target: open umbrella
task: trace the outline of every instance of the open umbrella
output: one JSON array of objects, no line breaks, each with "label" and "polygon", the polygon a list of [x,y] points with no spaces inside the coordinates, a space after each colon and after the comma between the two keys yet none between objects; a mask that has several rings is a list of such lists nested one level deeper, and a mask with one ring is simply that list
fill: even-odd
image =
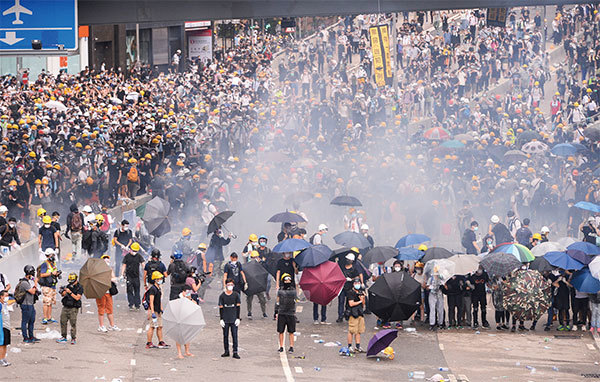
[{"label": "open umbrella", "polygon": [[522,270],[520,269],[512,273],[502,285],[503,297],[503,305],[506,310],[512,313],[517,320],[538,320],[551,304],[551,284],[538,271],[532,270]]},{"label": "open umbrella", "polygon": [[588,267],[592,275],[596,278],[600,279],[600,257],[595,257],[588,265]]},{"label": "open umbrella", "polygon": [[111,279],[112,273],[110,268],[103,259],[89,258],[80,269],[79,276],[79,281],[84,290],[84,295],[88,298],[102,298],[111,287]]},{"label": "open umbrella", "polygon": [[278,213],[269,218],[268,222],[283,223],[287,222],[291,223],[306,222],[306,220],[300,215],[296,213],[292,212],[285,211],[285,212]]},{"label": "open umbrella", "polygon": [[536,257],[540,257],[545,255],[546,253],[556,251],[566,251],[566,247],[557,242],[552,242],[548,241],[550,242],[544,242],[537,245],[531,249],[531,253]]},{"label": "open umbrella", "polygon": [[[579,270],[585,265],[565,252],[561,252],[553,251],[554,252],[549,252],[544,255],[544,258],[552,265],[559,268],[567,270]],[[582,255],[586,256],[585,254]]]},{"label": "open umbrella", "polygon": [[429,237],[423,234],[408,234],[399,239],[395,246],[396,248],[400,249],[400,248],[423,243],[431,240]]},{"label": "open umbrella", "polygon": [[426,262],[424,269],[424,273],[426,278],[436,275],[443,281],[445,282],[449,279],[456,274],[456,267],[455,263],[447,259],[434,259]]},{"label": "open umbrella", "polygon": [[535,257],[532,255],[530,250],[526,247],[520,244],[516,243],[509,243],[507,244],[502,244],[494,248],[490,253],[498,252],[511,254],[516,257],[519,261],[524,262],[522,263],[533,261]]},{"label": "open umbrella", "polygon": [[369,307],[372,312],[383,321],[397,321],[406,320],[410,318],[418,308],[421,300],[421,287],[419,283],[406,272],[384,273],[369,289]]},{"label": "open umbrella", "polygon": [[558,156],[567,157],[573,155],[577,153],[577,148],[574,146],[568,143],[561,143],[556,145],[551,149],[551,153]]},{"label": "open umbrella", "polygon": [[339,266],[335,262],[327,261],[315,267],[305,269],[302,274],[299,284],[309,301],[322,305],[326,305],[339,295],[346,281],[345,277]]},{"label": "open umbrella", "polygon": [[395,257],[399,260],[404,260],[402,261],[411,260],[419,260],[424,254],[424,252],[412,247],[403,247],[398,250],[398,255]]},{"label": "open umbrella", "polygon": [[201,307],[187,298],[179,298],[174,300],[169,301],[165,310],[162,316],[163,319],[164,333],[175,341],[180,344],[185,344],[191,342],[198,333],[204,328],[206,324]]},{"label": "open umbrella", "polygon": [[432,247],[426,250],[425,254],[421,260],[421,261],[425,263],[425,262],[436,259],[446,259],[455,255],[451,252],[443,248],[439,247]]},{"label": "open umbrella", "polygon": [[475,140],[475,139],[472,134],[468,134],[464,133],[462,134],[458,134],[454,136],[454,139],[460,141],[464,141],[471,142]]},{"label": "open umbrella", "polygon": [[294,259],[300,268],[305,268],[314,267],[319,265],[329,260],[332,253],[332,251],[328,246],[324,245],[314,245],[301,251]]},{"label": "open umbrella", "polygon": [[375,356],[381,351],[388,347],[398,335],[398,331],[394,329],[385,329],[377,332],[370,340],[368,344],[367,350],[366,357]]},{"label": "open umbrella", "polygon": [[[588,255],[584,252],[580,250],[574,249],[568,249],[566,252],[567,256],[571,258],[578,262],[579,262],[583,265],[587,265],[588,264],[594,259],[595,255]],[[568,268],[564,268],[562,269],[566,269]]]},{"label": "open umbrella", "polygon": [[567,246],[567,250],[578,250],[583,252],[588,255],[599,255],[600,253],[600,248],[597,246],[593,244],[586,242],[576,242]]},{"label": "open umbrella", "polygon": [[362,206],[362,204],[356,197],[345,195],[341,195],[336,197],[330,202],[331,205],[346,206]]},{"label": "open umbrella", "polygon": [[555,269],[555,267],[550,264],[544,257],[536,257],[536,259],[531,262],[529,266],[529,269],[536,270],[540,272],[551,271]]},{"label": "open umbrella", "polygon": [[445,142],[444,142],[439,146],[442,147],[452,149],[461,149],[465,147],[465,144],[458,140],[450,140]]},{"label": "open umbrella", "polygon": [[576,242],[577,242],[577,240],[571,237],[562,237],[558,239],[557,238],[556,242],[566,248],[570,245]]},{"label": "open umbrella", "polygon": [[531,130],[527,130],[520,134],[519,134],[517,138],[520,143],[523,144],[532,140],[535,139],[537,140],[540,139],[540,135],[537,131]]},{"label": "open umbrella", "polygon": [[524,152],[531,155],[542,154],[548,151],[548,147],[545,143],[538,141],[532,141],[523,145],[521,149]]},{"label": "open umbrella", "polygon": [[577,202],[574,206],[584,210],[590,211],[596,213],[600,213],[600,206],[596,204],[590,202],[584,201],[579,201],[581,202]]},{"label": "open umbrella", "polygon": [[147,203],[146,203],[142,219],[146,228],[150,234],[159,237],[166,233],[170,232],[170,225],[168,219],[168,215],[170,211],[170,206],[169,202],[159,197],[155,197]]},{"label": "open umbrella", "polygon": [[332,251],[332,253],[330,256],[330,260],[333,261],[338,260],[338,262],[342,262],[344,260],[342,260],[347,254],[352,253],[356,255],[356,253],[350,248],[346,247],[342,247]]},{"label": "open umbrella", "polygon": [[350,231],[346,231],[336,235],[334,238],[335,243],[347,247],[355,247],[361,249],[372,247],[371,246],[370,242],[366,239],[364,235],[354,232]]},{"label": "open umbrella", "polygon": [[478,269],[481,258],[477,256],[473,255],[462,255],[458,254],[460,255],[455,255],[447,259],[455,264],[455,274],[460,275],[466,275],[474,272]]},{"label": "open umbrella", "polygon": [[371,249],[364,255],[363,260],[364,264],[368,265],[374,263],[384,263],[388,260],[398,255],[398,251],[396,248],[388,246],[379,246]]},{"label": "open umbrella", "polygon": [[244,292],[247,296],[254,295],[258,293],[266,291],[268,275],[268,273],[264,266],[260,263],[256,261],[251,261],[243,265],[243,270],[246,277],[248,288]]},{"label": "open umbrella", "polygon": [[590,293],[594,294],[600,292],[600,281],[591,274],[590,270],[586,267],[574,273],[573,277],[572,277],[570,282],[573,287],[578,291],[584,293]]},{"label": "open umbrella", "polygon": [[207,230],[207,234],[213,233],[214,232],[218,229],[222,227],[225,222],[236,212],[234,211],[224,211],[214,216],[212,220],[209,222]]},{"label": "open umbrella", "polygon": [[277,272],[277,264],[279,260],[283,258],[283,253],[280,253],[272,252],[270,256],[268,257],[267,258],[263,265],[271,276],[275,279]]},{"label": "open umbrella", "polygon": [[45,103],[44,106],[50,109],[54,109],[60,112],[63,112],[67,110],[67,108],[63,103],[59,101],[52,100]]},{"label": "open umbrella", "polygon": [[434,140],[442,140],[449,139],[450,136],[448,132],[444,129],[440,127],[433,127],[428,130],[424,133],[424,137],[427,139]]},{"label": "open umbrella", "polygon": [[592,141],[600,141],[600,128],[596,127],[589,127],[584,130],[584,135],[589,139]]},{"label": "open umbrella", "polygon": [[514,255],[498,252],[490,253],[486,255],[481,259],[480,263],[486,272],[491,276],[496,276],[501,277],[505,276],[514,270],[520,267],[522,264]]},{"label": "open umbrella", "polygon": [[299,251],[303,250],[310,247],[311,245],[310,243],[302,239],[297,239],[291,238],[293,239],[288,239],[284,240],[276,245],[272,250],[274,252],[281,253]]},{"label": "open umbrella", "polygon": [[503,158],[507,161],[512,162],[516,162],[522,160],[527,159],[527,155],[523,152],[519,150],[510,150],[505,153],[504,152]]}]

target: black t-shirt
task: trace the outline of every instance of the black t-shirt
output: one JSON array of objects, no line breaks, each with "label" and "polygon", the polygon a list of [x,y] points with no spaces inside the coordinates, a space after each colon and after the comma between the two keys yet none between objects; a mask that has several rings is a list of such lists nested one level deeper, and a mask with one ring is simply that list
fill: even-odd
[{"label": "black t-shirt", "polygon": [[353,280],[347,281],[345,283],[343,289],[347,292],[353,289],[353,281],[355,277],[359,276],[360,272],[356,269],[355,265],[353,264],[351,268],[346,268],[345,266],[341,267],[341,269],[345,277]]},{"label": "black t-shirt", "polygon": [[[349,302],[351,301],[356,302],[360,302],[359,292],[353,288],[351,288],[347,293],[348,307],[350,307]],[[358,305],[350,308],[352,311],[352,315],[355,316],[355,315],[360,316],[364,316],[363,307],[362,303]]]},{"label": "black t-shirt", "polygon": [[465,247],[467,255],[468,254],[477,254],[477,250],[473,244],[477,239],[476,236],[475,232],[471,229],[466,229],[463,235],[463,241],[462,245]]},{"label": "black t-shirt", "polygon": [[292,284],[296,285],[295,284],[295,279],[293,276],[294,274],[293,259],[286,259],[284,258],[279,260],[277,263],[277,271],[280,271],[279,277],[281,278],[282,275],[286,273],[290,274],[292,277]]},{"label": "black t-shirt", "polygon": [[158,313],[162,313],[161,302],[162,291],[155,285],[152,285],[148,290],[148,296],[154,295],[154,300],[153,307],[155,312]]},{"label": "black t-shirt", "polygon": [[581,231],[584,235],[584,237],[583,241],[596,245],[596,236],[590,236],[596,232],[588,225],[586,225],[582,227]]},{"label": "black t-shirt", "polygon": [[125,271],[125,275],[129,278],[134,278],[140,279],[140,266],[144,261],[143,257],[138,253],[134,254],[128,253],[123,259],[122,263],[126,265]]},{"label": "black t-shirt", "polygon": [[238,317],[237,312],[237,305],[241,304],[241,301],[239,293],[234,291],[231,295],[227,295],[224,291],[219,297],[218,306],[223,306],[222,310],[221,319],[226,323],[234,323]]},{"label": "black t-shirt", "polygon": [[295,310],[296,289],[293,286],[288,288],[282,289],[284,288],[278,290],[277,294],[279,305],[278,314],[285,315],[295,315],[296,308]]},{"label": "black t-shirt", "polygon": [[506,243],[509,243],[513,241],[512,235],[511,235],[509,230],[508,229],[505,225],[501,223],[497,223],[492,229],[493,234],[494,232],[495,240],[496,244],[498,245]]},{"label": "black t-shirt", "polygon": [[121,229],[117,229],[114,233],[114,238],[120,243],[124,245],[128,245],[130,240],[132,239],[132,234],[131,230],[127,229],[126,231],[121,231]]},{"label": "black t-shirt", "polygon": [[152,260],[147,262],[144,268],[147,274],[147,282],[150,283],[152,274],[154,271],[158,271],[163,274],[167,271],[166,266],[159,260],[156,261]]},{"label": "black t-shirt", "polygon": [[470,280],[473,285],[474,290],[473,288],[472,295],[474,296],[478,296],[485,295],[486,292],[485,285],[489,280],[488,276],[486,272],[482,272],[482,274],[478,275],[479,274],[475,273],[470,276]]}]

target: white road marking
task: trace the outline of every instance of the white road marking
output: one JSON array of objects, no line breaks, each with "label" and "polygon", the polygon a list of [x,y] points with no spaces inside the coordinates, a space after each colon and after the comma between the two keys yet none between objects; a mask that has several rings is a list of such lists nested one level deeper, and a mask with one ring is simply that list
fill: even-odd
[{"label": "white road marking", "polygon": [[297,367],[299,366],[295,367],[295,372],[299,374],[303,373],[303,371],[302,367]]},{"label": "white road marking", "polygon": [[444,345],[441,343],[439,343],[439,348],[442,352],[444,349]]},{"label": "white road marking", "polygon": [[586,344],[587,348],[590,350],[595,350],[595,348],[593,344],[588,344],[590,343]]},{"label": "white road marking", "polygon": [[143,328],[138,328],[137,330],[137,334],[141,334],[143,330]]},{"label": "white road marking", "polygon": [[294,382],[295,380],[294,378],[288,362],[287,356],[285,352],[281,352],[283,353],[280,353],[280,359],[285,377],[286,378],[286,382]]},{"label": "white road marking", "polygon": [[136,365],[136,361],[135,359],[131,359],[130,362],[130,366],[134,366]]}]

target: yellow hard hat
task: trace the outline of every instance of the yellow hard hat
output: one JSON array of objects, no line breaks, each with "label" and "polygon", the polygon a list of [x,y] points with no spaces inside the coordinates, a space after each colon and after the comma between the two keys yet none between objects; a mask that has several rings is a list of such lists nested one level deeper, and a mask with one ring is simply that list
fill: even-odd
[{"label": "yellow hard hat", "polygon": [[76,148],[82,148],[82,144],[79,142],[78,141],[75,145]]},{"label": "yellow hard hat", "polygon": [[358,248],[357,247],[353,247],[352,246],[351,251],[357,254],[360,252]]},{"label": "yellow hard hat", "polygon": [[259,256],[259,252],[254,250],[255,251],[251,251],[251,255],[250,253],[251,258],[254,258]]},{"label": "yellow hard hat", "polygon": [[42,220],[43,223],[46,224],[50,224],[52,221],[51,217],[47,215],[45,215]]},{"label": "yellow hard hat", "polygon": [[207,245],[203,242],[198,245],[198,249],[202,249],[205,250],[207,249]]},{"label": "yellow hard hat", "polygon": [[38,208],[37,213],[37,215],[38,217],[43,215],[46,214],[46,210],[43,208]]},{"label": "yellow hard hat", "polygon": [[186,228],[183,228],[182,232],[182,236],[189,236],[191,234],[191,230],[189,228],[185,227]]},{"label": "yellow hard hat", "polygon": [[140,250],[140,246],[139,243],[135,242],[131,244],[130,249],[135,252],[138,252]]},{"label": "yellow hard hat", "polygon": [[[160,272],[158,271],[154,271],[151,276],[152,281],[153,280],[161,279],[165,276]],[[138,243],[133,243],[136,244]],[[139,245],[138,246],[139,248]]]},{"label": "yellow hard hat", "polygon": [[292,276],[288,273],[284,273],[283,275],[282,273],[281,280],[282,281],[285,279],[283,278],[289,277],[291,279]]},{"label": "yellow hard hat", "polygon": [[424,263],[423,263],[419,261],[417,261],[414,266],[416,268],[422,268],[424,267]]},{"label": "yellow hard hat", "polygon": [[99,214],[95,216],[95,218],[98,223],[104,223],[104,219],[103,215]]},{"label": "yellow hard hat", "polygon": [[541,240],[542,238],[540,233],[536,233],[532,235],[532,239]]},{"label": "yellow hard hat", "polygon": [[249,238],[248,240],[252,242],[257,242],[258,240],[258,236],[255,234],[251,234],[250,236],[249,234]]},{"label": "yellow hard hat", "polygon": [[130,158],[128,162],[132,164],[137,163],[137,160],[134,158]]},{"label": "yellow hard hat", "polygon": [[152,159],[152,155],[148,153],[148,154],[145,155],[145,158],[148,159]]},{"label": "yellow hard hat", "polygon": [[427,251],[428,249],[428,248],[425,244],[421,244],[418,248],[419,251]]},{"label": "yellow hard hat", "polygon": [[93,178],[89,177],[87,177],[86,182],[87,185],[93,185],[94,181]]},{"label": "yellow hard hat", "polygon": [[42,184],[42,181],[40,179],[36,179],[34,183],[37,184]]},{"label": "yellow hard hat", "polygon": [[29,153],[29,156],[32,158],[36,158],[36,153],[32,151],[32,152]]}]

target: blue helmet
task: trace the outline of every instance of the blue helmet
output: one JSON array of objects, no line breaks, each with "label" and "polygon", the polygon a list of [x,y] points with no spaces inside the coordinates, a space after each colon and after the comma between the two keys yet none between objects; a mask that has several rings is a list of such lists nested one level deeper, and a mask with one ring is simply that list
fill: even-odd
[{"label": "blue helmet", "polygon": [[179,251],[177,251],[173,253],[173,258],[178,260],[181,259],[182,259],[183,255],[184,254]]},{"label": "blue helmet", "polygon": [[268,238],[264,235],[260,235],[258,239],[260,240],[263,239],[267,241],[268,241]]}]

